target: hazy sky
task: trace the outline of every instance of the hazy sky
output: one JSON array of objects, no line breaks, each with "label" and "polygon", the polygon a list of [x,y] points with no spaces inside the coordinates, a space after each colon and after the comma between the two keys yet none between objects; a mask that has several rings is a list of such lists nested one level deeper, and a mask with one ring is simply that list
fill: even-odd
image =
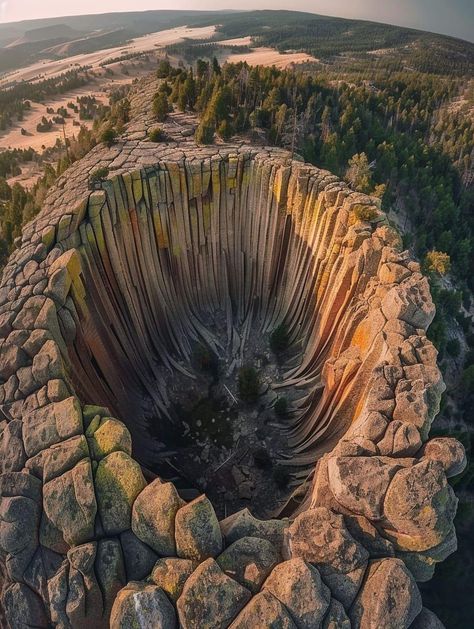
[{"label": "hazy sky", "polygon": [[474,41],[474,0],[287,0],[198,0],[167,0],[163,1],[143,0],[66,0],[0,0],[0,23],[28,19],[66,15],[78,15],[90,13],[102,13],[110,11],[133,11],[151,9],[194,9],[198,10],[213,9],[291,9],[344,17],[359,18],[415,27],[420,29],[449,34]]}]

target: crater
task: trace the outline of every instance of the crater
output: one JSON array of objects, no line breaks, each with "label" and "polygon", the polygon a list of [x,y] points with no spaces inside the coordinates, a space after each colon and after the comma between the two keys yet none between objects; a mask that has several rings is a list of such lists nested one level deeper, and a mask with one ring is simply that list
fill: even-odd
[{"label": "crater", "polygon": [[[70,369],[76,391],[83,402],[105,406],[125,422],[131,433],[135,457],[149,473],[173,480],[186,498],[205,491],[221,517],[249,504],[260,517],[280,513],[296,493],[301,497],[310,483],[316,459],[333,448],[359,414],[361,394],[376,359],[384,349],[380,343],[370,346],[386,321],[370,319],[371,308],[364,294],[379,264],[383,249],[394,237],[379,221],[373,199],[352,193],[331,174],[289,160],[245,153],[219,157],[168,162],[112,178],[90,196],[88,212],[74,236],[82,272],[83,291],[71,291],[78,326],[74,341],[69,345]],[[372,224],[358,220],[357,208],[369,206]]]},{"label": "crater", "polygon": [[[463,471],[467,459],[461,444],[450,438],[426,439],[444,388],[434,349],[424,334],[435,313],[427,283],[380,211],[375,199],[354,192],[329,173],[293,160],[283,151],[245,146],[196,147],[187,132],[176,147],[145,142],[141,117],[118,147],[97,147],[53,186],[41,214],[23,231],[21,247],[11,256],[0,281],[0,467],[1,626],[17,622],[19,608],[28,626],[115,626],[170,616],[170,626],[190,627],[217,613],[219,625],[229,626],[228,609],[247,626],[273,624],[273,606],[261,621],[260,604],[268,599],[267,580],[283,572],[291,590],[300,591],[301,565],[311,564],[318,583],[315,609],[301,610],[285,599],[278,615],[338,625],[414,627],[427,620],[416,583],[431,578],[435,565],[456,549],[453,521],[457,502],[447,478]],[[113,175],[94,192],[86,190],[90,172],[108,164]],[[168,591],[178,565],[187,566],[179,578],[181,595]],[[252,576],[258,579],[238,602],[235,591]],[[145,617],[134,603],[150,600]],[[374,592],[386,592],[374,606]]]}]

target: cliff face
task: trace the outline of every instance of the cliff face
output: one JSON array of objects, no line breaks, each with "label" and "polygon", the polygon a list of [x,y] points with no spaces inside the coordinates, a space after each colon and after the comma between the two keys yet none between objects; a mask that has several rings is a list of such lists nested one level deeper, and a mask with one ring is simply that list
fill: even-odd
[{"label": "cliff face", "polygon": [[[455,550],[454,516],[457,502],[446,478],[462,470],[466,460],[461,446],[453,439],[426,440],[443,388],[434,349],[424,334],[434,315],[428,285],[371,198],[353,192],[329,173],[290,159],[286,152],[238,145],[198,148],[191,139],[193,120],[174,114],[164,127],[174,141],[160,145],[143,141],[149,126],[150,85],[135,96],[135,120],[117,146],[98,147],[69,171],[49,196],[44,211],[25,229],[21,244],[4,271],[0,292],[0,359],[2,426],[0,445],[0,545],[2,549],[3,609],[11,627],[107,627],[147,627],[186,627],[435,627],[437,619],[423,607],[415,580],[429,579],[436,563]],[[157,478],[147,485],[139,463],[153,461],[154,445],[147,434],[143,400],[162,418],[169,412],[163,372],[182,373],[196,341],[223,355],[237,369],[247,346],[283,322],[297,351],[276,387],[283,392],[297,391],[285,430],[289,461],[300,486],[282,511],[283,519],[257,520],[245,509],[219,522],[211,502],[204,495],[186,504],[171,484]],[[89,173],[99,166],[109,166],[110,176],[99,191],[87,191]],[[210,325],[219,312],[222,331]]]}]

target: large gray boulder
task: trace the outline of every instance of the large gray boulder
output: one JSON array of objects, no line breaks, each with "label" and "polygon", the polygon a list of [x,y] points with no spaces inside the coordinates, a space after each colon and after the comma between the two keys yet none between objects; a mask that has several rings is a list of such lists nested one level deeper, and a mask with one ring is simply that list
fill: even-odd
[{"label": "large gray boulder", "polygon": [[132,517],[132,530],[139,539],[150,547],[161,556],[172,556],[176,555],[175,534],[175,518],[177,512],[185,503],[179,496],[175,487],[172,483],[163,483],[158,478],[142,490],[133,504]]},{"label": "large gray boulder", "polygon": [[177,603],[179,619],[183,629],[226,629],[239,612],[250,599],[251,592],[225,574],[211,557],[202,563],[187,580],[182,593]]},{"label": "large gray boulder", "polygon": [[177,623],[175,610],[163,591],[155,585],[136,582],[131,582],[118,593],[114,603],[110,620],[110,629],[176,629]]},{"label": "large gray boulder", "polygon": [[384,629],[408,629],[422,608],[421,597],[417,586],[412,576],[402,561],[394,558],[373,560],[369,565],[366,579],[350,611],[350,620],[355,627],[384,627]]},{"label": "large gray boulder", "polygon": [[285,605],[298,629],[313,629],[319,627],[328,609],[330,602],[330,591],[322,581],[318,570],[299,557],[279,564],[271,573],[264,585],[264,590],[268,591]]},{"label": "large gray boulder", "polygon": [[280,555],[272,543],[267,540],[250,537],[245,537],[238,540],[225,549],[216,559],[216,561],[222,570],[229,576],[236,580],[253,593],[256,593],[272,569],[280,561]]},{"label": "large gray boulder", "polygon": [[218,520],[212,505],[206,496],[202,495],[179,509],[176,514],[175,523],[175,533],[177,556],[198,561],[202,561],[208,558],[217,556],[222,550],[223,545],[221,532]]},{"label": "large gray boulder", "polygon": [[250,602],[241,612],[228,629],[234,629],[265,628],[272,629],[296,629],[296,626],[284,605],[268,591],[263,591],[252,598]]}]

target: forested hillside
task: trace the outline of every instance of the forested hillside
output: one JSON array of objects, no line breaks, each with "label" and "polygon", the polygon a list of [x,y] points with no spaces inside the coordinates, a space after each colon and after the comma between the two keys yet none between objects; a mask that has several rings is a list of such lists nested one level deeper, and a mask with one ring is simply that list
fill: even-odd
[{"label": "forested hillside", "polygon": [[256,11],[226,15],[222,19],[218,34],[224,38],[252,36],[254,45],[273,47],[282,52],[290,50],[305,51],[323,62],[361,71],[377,68],[383,68],[391,70],[403,69],[459,76],[474,73],[474,44],[454,38],[386,24],[357,20],[352,20],[287,11]]}]

